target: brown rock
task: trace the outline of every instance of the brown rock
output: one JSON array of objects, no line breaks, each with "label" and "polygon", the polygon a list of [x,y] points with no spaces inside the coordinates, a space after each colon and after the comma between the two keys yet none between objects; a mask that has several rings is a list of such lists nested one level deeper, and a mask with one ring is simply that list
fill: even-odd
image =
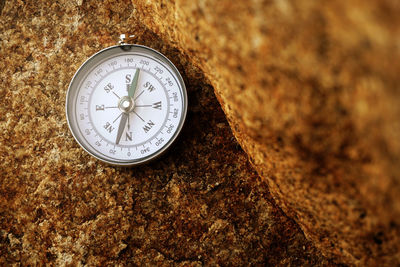
[{"label": "brown rock", "polygon": [[[228,265],[232,266],[245,265],[330,265],[331,261],[322,256],[306,238],[295,222],[285,216],[270,195],[266,183],[261,181],[248,162],[247,157],[233,137],[224,115],[203,72],[195,64],[197,57],[190,57],[181,50],[183,41],[157,36],[137,19],[138,12],[131,3],[107,1],[24,1],[0,1],[0,80],[0,266],[20,263],[24,266],[52,265],[61,266],[95,265],[100,266],[160,265],[167,266]],[[188,86],[190,104],[187,123],[179,141],[162,159],[149,165],[131,169],[115,168],[97,161],[84,152],[74,140],[68,129],[65,117],[65,97],[68,84],[78,66],[89,56],[101,48],[115,44],[115,38],[122,32],[135,32],[139,37],[138,42],[158,49],[170,57],[182,72]]]},{"label": "brown rock", "polygon": [[165,40],[169,40],[188,55],[191,61],[201,69],[214,87],[236,137],[249,155],[260,176],[264,178],[279,206],[300,225],[305,234],[327,255],[341,258],[348,263],[364,265],[384,265],[391,266],[400,264],[400,75],[400,5],[393,0],[349,1],[228,1],[176,1],[172,2],[135,1],[134,5],[141,21]]}]

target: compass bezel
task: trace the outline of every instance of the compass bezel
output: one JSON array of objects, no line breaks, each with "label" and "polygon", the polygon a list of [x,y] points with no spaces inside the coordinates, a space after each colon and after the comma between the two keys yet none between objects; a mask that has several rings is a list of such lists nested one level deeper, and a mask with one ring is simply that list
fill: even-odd
[{"label": "compass bezel", "polygon": [[[179,135],[186,119],[188,103],[186,87],[182,77],[175,65],[165,56],[159,52],[149,47],[135,44],[123,44],[105,48],[90,56],[78,69],[74,75],[69,85],[66,98],[66,115],[68,126],[74,138],[83,149],[92,156],[101,161],[118,166],[134,166],[150,162],[164,154],[167,150],[172,145]],[[93,149],[92,147],[80,132],[75,113],[76,107],[76,103],[74,100],[79,92],[81,82],[90,70],[106,59],[122,55],[125,53],[131,53],[133,52],[140,53],[148,56],[160,61],[169,67],[169,68],[177,78],[178,88],[180,88],[182,99],[182,106],[181,117],[174,133],[162,147],[156,151],[146,156],[137,159],[127,160],[117,160],[106,156]]]}]

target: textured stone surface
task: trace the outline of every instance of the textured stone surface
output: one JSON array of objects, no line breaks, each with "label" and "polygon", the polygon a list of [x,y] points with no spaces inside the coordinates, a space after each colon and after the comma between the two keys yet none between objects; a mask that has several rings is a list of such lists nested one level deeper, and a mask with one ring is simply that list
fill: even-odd
[{"label": "textured stone surface", "polygon": [[[224,115],[203,72],[195,64],[196,58],[188,56],[177,41],[166,38],[162,39],[139,22],[134,6],[131,2],[59,1],[0,1],[0,80],[0,265],[72,265],[124,266],[129,265],[159,265],[168,266],[227,265],[234,266],[252,264],[279,265],[332,265],[306,238],[295,222],[286,217],[271,197],[266,184],[252,169],[246,155],[235,141]],[[171,58],[181,71],[187,84],[190,104],[187,123],[179,140],[163,158],[149,165],[128,169],[111,167],[95,160],[82,150],[74,140],[67,127],[64,104],[67,86],[77,67],[90,55],[100,49],[115,43],[115,37],[122,32],[135,32],[139,37],[138,42],[158,49]]]},{"label": "textured stone surface", "polygon": [[201,68],[214,87],[236,137],[249,155],[258,172],[268,183],[271,193],[285,213],[299,223],[306,235],[327,255],[334,255],[349,263],[365,265],[398,265],[400,261],[400,81],[400,6],[398,1],[388,0],[310,1],[306,0],[286,1],[229,1],[187,1],[177,0],[173,2],[135,1],[137,12],[145,25],[165,39],[171,40]]}]

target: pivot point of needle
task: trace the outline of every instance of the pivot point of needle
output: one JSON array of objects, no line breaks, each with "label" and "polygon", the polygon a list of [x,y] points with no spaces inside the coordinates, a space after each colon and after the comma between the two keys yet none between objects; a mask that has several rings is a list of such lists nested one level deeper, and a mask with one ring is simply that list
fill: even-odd
[{"label": "pivot point of needle", "polygon": [[123,109],[124,108],[128,108],[130,105],[129,101],[123,101],[122,104]]},{"label": "pivot point of needle", "polygon": [[127,113],[131,112],[134,109],[135,105],[134,101],[131,97],[127,96],[125,96],[121,98],[118,104],[118,107],[122,112]]}]

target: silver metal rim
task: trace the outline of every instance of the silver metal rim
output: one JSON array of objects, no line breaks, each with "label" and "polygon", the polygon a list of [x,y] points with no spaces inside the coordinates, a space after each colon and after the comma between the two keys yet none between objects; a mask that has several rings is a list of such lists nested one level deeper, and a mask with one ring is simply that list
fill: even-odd
[{"label": "silver metal rim", "polygon": [[[83,149],[92,156],[101,161],[110,164],[118,166],[132,166],[144,164],[154,160],[164,154],[167,150],[177,138],[182,129],[186,119],[188,102],[186,86],[180,73],[174,64],[165,56],[159,52],[149,47],[135,44],[122,44],[105,48],[92,55],[81,65],[75,73],[69,85],[66,97],[65,109],[68,126],[74,138]],[[178,127],[174,134],[166,144],[159,150],[150,155],[140,159],[139,160],[125,161],[120,162],[115,160],[104,158],[97,155],[88,149],[76,133],[72,123],[72,118],[74,115],[70,115],[70,110],[74,105],[71,99],[72,90],[78,75],[94,58],[107,51],[114,49],[121,49],[115,55],[119,54],[122,51],[132,52],[132,48],[146,51],[152,56],[160,60],[170,66],[179,81],[182,90],[183,104],[183,109],[181,118]],[[72,103],[71,107],[69,103]]]}]

